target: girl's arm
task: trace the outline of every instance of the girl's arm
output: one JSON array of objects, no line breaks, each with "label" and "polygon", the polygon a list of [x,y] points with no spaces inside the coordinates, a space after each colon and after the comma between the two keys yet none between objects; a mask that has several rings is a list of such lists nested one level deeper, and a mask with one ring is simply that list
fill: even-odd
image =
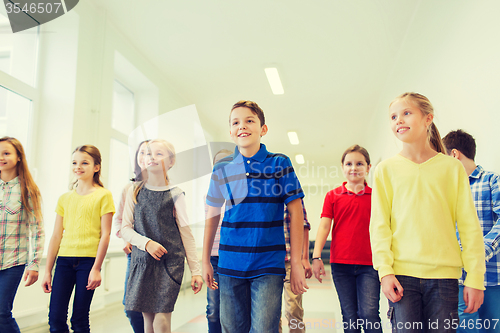
[{"label": "girl's arm", "polygon": [[[32,211],[28,218],[29,231],[30,237],[31,250],[33,257],[29,264],[27,266],[26,271],[24,275],[25,286],[30,286],[38,280],[38,275],[39,267],[43,251],[44,242],[45,238],[43,226],[43,222],[41,218],[41,213],[39,214],[40,218],[36,218],[37,214],[33,211]],[[30,205],[33,207],[33,204]]]},{"label": "girl's arm", "polygon": [[206,221],[205,224],[204,234],[203,251],[202,257],[203,271],[203,276],[204,280],[208,287],[215,290],[218,286],[214,279],[213,275],[213,268],[210,262],[210,258],[216,232],[219,224],[221,211],[221,207],[214,207],[208,205]]},{"label": "girl's arm", "polygon": [[[113,218],[113,226],[116,231],[116,235],[118,238],[122,238],[121,235],[121,230],[123,217],[123,213],[128,191],[129,188],[132,187],[132,183],[128,183],[124,188],[122,192],[121,198],[119,203],[118,208]],[[124,245],[123,250],[127,255],[131,253],[132,247],[132,246],[129,242],[125,241],[124,240]]]},{"label": "girl's arm", "polygon": [[176,218],[177,223],[184,248],[185,248],[186,258],[192,275],[191,286],[195,294],[201,290],[203,283],[201,275],[202,273],[199,261],[197,257],[195,240],[190,228],[187,213],[187,208],[185,200],[185,195],[181,194],[175,202]]},{"label": "girl's arm", "polygon": [[[139,249],[143,251],[146,251],[146,245],[150,243],[157,243],[142,235],[136,232],[133,225],[134,221],[134,212],[135,208],[134,197],[134,187],[132,186],[128,189],[123,211],[123,216],[121,230],[121,236],[125,241],[134,245]],[[147,252],[157,259],[149,250]]]},{"label": "girl's arm", "polygon": [[52,287],[51,283],[52,279],[52,272],[55,261],[60,245],[63,233],[63,217],[58,214],[57,213],[53,233],[49,244],[46,261],[45,274],[43,279],[41,283],[42,288],[46,294],[52,292]]},{"label": "girl's arm", "polygon": [[[321,253],[323,249],[331,229],[332,223],[332,219],[327,217],[322,217],[320,223],[315,241],[315,245],[313,253],[313,258],[321,258]],[[317,259],[312,261],[314,275],[319,282],[322,283],[322,278],[320,277],[326,275],[323,263],[321,259]]]},{"label": "girl's arm", "polygon": [[87,290],[93,290],[100,286],[101,282],[101,275],[100,271],[108,248],[110,238],[113,213],[110,212],[101,216],[101,236],[94,264],[90,272],[88,280]]}]

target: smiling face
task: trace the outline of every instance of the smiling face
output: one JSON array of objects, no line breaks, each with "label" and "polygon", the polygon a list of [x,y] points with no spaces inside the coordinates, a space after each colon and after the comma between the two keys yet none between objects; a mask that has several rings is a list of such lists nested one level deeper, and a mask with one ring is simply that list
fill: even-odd
[{"label": "smiling face", "polygon": [[173,166],[173,162],[171,158],[171,154],[165,145],[160,142],[151,142],[147,147],[147,151],[145,161],[146,166],[148,171],[153,172],[160,171],[164,172],[163,171],[165,167],[165,171],[169,170]]},{"label": "smiling face", "polygon": [[342,166],[343,173],[348,182],[352,184],[363,184],[371,166],[367,164],[367,162],[364,155],[359,152],[353,152],[346,154]]},{"label": "smiling face", "polygon": [[76,151],[73,155],[73,159],[72,163],[73,167],[72,169],[74,174],[78,181],[92,181],[95,172],[98,172],[100,167],[99,165],[95,165],[94,160],[88,153],[80,151]]},{"label": "smiling face", "polygon": [[252,112],[252,110],[246,107],[238,107],[231,112],[230,123],[230,134],[231,138],[240,149],[251,151],[254,155],[260,148],[260,138],[267,133],[267,126],[265,125],[261,126],[258,116]]},{"label": "smiling face", "polygon": [[427,140],[427,128],[432,123],[433,115],[431,114],[424,116],[420,109],[411,103],[403,99],[399,99],[390,105],[390,115],[391,129],[397,138],[405,143],[413,143],[422,140]]},{"label": "smiling face", "polygon": [[16,171],[17,165],[20,159],[13,145],[5,141],[0,141],[0,172],[8,173]]}]

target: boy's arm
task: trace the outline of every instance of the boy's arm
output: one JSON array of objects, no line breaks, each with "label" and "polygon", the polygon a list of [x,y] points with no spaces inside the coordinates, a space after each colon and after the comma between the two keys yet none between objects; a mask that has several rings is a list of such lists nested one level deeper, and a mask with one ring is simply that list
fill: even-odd
[{"label": "boy's arm", "polygon": [[309,260],[309,228],[305,227],[304,228],[303,239],[302,260],[302,266],[304,267],[305,273],[305,278],[308,279],[312,276],[312,269]]},{"label": "boy's arm", "polygon": [[493,257],[500,253],[500,176],[496,175],[490,180],[490,186],[492,205],[493,217],[496,213],[497,218],[494,225],[490,231],[484,236],[485,252],[486,261],[488,261]]},{"label": "boy's arm", "polygon": [[213,275],[213,268],[210,262],[210,257],[213,244],[216,232],[219,222],[220,218],[221,208],[217,207],[208,206],[207,215],[204,233],[203,253],[202,258],[203,274],[203,278],[208,287],[212,289],[216,289],[217,285],[214,280]]},{"label": "boy's arm", "polygon": [[294,294],[299,295],[305,292],[308,287],[305,280],[304,268],[301,262],[303,244],[304,220],[302,205],[299,198],[289,202],[287,205],[290,217],[290,242],[291,264],[291,289]]}]

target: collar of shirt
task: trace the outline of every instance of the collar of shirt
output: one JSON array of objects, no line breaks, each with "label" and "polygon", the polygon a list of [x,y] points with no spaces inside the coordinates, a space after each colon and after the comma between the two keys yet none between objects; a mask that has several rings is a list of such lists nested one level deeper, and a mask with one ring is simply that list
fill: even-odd
[{"label": "collar of shirt", "polygon": [[0,179],[0,187],[5,188],[5,187],[10,188],[14,187],[15,185],[19,184],[19,178],[17,177],[7,182],[4,181]]},{"label": "collar of shirt", "polygon": [[[368,186],[366,182],[364,182],[365,188],[364,186],[364,190],[354,194],[358,195],[369,194],[373,193],[372,192],[372,189]],[[342,186],[342,190],[339,194],[354,193],[347,189],[345,185],[347,184],[347,182],[343,182]]]},{"label": "collar of shirt", "polygon": [[244,160],[254,160],[261,163],[264,162],[264,161],[268,154],[268,152],[265,145],[264,144],[260,144],[260,148],[258,152],[254,155],[253,156],[248,158],[241,155],[238,149],[238,147],[235,148],[235,158],[233,159],[234,163],[240,164],[244,162]]},{"label": "collar of shirt", "polygon": [[479,179],[484,172],[484,169],[479,165],[478,164],[474,170],[470,176],[469,174],[469,178],[472,178]]}]

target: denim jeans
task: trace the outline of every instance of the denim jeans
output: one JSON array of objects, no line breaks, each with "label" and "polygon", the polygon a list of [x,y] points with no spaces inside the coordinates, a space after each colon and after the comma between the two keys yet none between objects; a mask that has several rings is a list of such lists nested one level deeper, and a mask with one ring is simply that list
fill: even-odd
[{"label": "denim jeans", "polygon": [[[207,287],[207,304],[206,315],[208,323],[208,333],[221,333],[222,331],[220,320],[220,293],[219,289],[213,290]],[[211,256],[210,261],[212,265],[213,269],[213,275],[216,282],[219,283],[218,266],[218,256]]]},{"label": "denim jeans", "polygon": [[402,299],[395,303],[389,302],[389,308],[388,317],[392,325],[392,331],[396,333],[433,332],[457,332],[453,324],[458,321],[458,279],[424,279],[406,276],[397,275],[396,277],[404,289]]},{"label": "denim jeans", "polygon": [[381,319],[379,314],[380,292],[380,284],[377,271],[372,266],[364,265],[341,264],[331,263],[331,268],[333,280],[336,288],[340,303],[342,312],[344,333],[360,333],[362,326],[366,333],[382,333]]},{"label": "denim jeans", "polygon": [[279,321],[281,313],[281,301],[283,286],[283,275],[265,275],[254,278],[247,279],[243,279],[219,275],[220,286],[221,316],[221,324],[224,333],[278,333]]},{"label": "denim jeans", "polygon": [[500,311],[500,286],[488,286],[484,292],[484,299],[483,303],[477,312],[473,313],[466,313],[462,312],[466,309],[464,298],[463,300],[463,286],[459,286],[459,304],[458,308],[459,316],[459,326],[456,331],[459,333],[477,333],[496,332],[500,331]]},{"label": "denim jeans", "polygon": [[88,283],[89,274],[95,261],[94,257],[58,257],[56,265],[54,277],[52,283],[52,291],[50,299],[49,314],[49,320],[50,332],[55,333],[65,333],[69,332],[67,323],[68,306],[74,286],[75,291],[71,321],[72,329],[75,333],[90,333],[89,318],[89,312],[94,290],[87,290],[86,287]]},{"label": "denim jeans", "polygon": [[[144,333],[144,320],[142,312],[132,311],[125,310],[125,313],[130,322],[131,325],[134,332],[135,333]],[[127,256],[127,265],[125,278],[124,293],[123,301],[122,302],[125,306],[125,302],[127,286],[130,270],[131,253],[130,252]]]},{"label": "denim jeans", "polygon": [[19,265],[4,270],[0,270],[0,332],[5,333],[19,333],[20,330],[15,320],[12,316],[12,311],[14,299],[19,285],[25,269],[25,265]]}]

